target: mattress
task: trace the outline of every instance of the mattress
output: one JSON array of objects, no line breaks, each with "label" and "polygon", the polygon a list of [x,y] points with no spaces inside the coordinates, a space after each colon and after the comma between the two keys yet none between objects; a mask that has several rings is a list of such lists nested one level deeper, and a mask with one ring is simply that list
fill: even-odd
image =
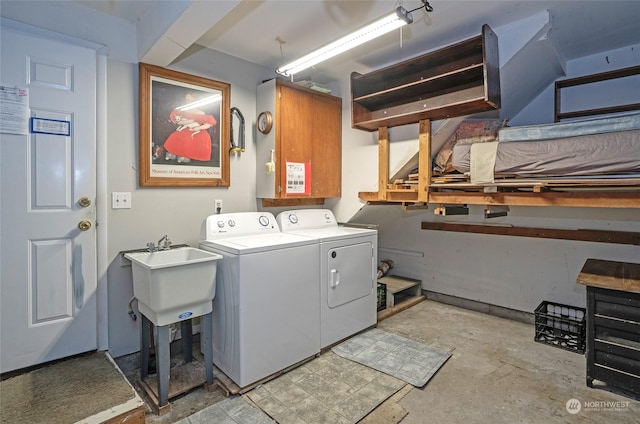
[{"label": "mattress", "polygon": [[594,118],[585,120],[527,126],[507,127],[500,129],[498,135],[498,140],[503,141],[542,140],[563,138],[584,135],[588,135],[631,130],[640,129],[640,113],[634,112],[614,116]]},{"label": "mattress", "polygon": [[[493,172],[497,174],[512,174],[522,176],[574,176],[599,174],[640,173],[640,130],[619,131],[560,138],[537,140],[497,142]],[[471,169],[481,169],[483,165],[472,164],[471,144],[456,144],[453,149],[452,164],[457,171],[468,174]],[[493,181],[476,180],[472,174],[471,181],[479,184]]]}]

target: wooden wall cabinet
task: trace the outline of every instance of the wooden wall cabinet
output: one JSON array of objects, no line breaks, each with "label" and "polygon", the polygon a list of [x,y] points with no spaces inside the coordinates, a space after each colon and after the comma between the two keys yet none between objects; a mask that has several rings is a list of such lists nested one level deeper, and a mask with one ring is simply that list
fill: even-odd
[{"label": "wooden wall cabinet", "polygon": [[[257,116],[262,112],[269,111],[273,116],[273,126],[271,131],[265,134],[256,129],[256,161],[257,197],[264,199],[320,199],[341,196],[342,110],[342,98],[322,93],[281,80],[275,79],[259,85],[257,89]],[[297,193],[289,187],[287,164],[305,164],[307,171],[305,176],[309,189],[309,193]]]},{"label": "wooden wall cabinet", "polygon": [[501,102],[497,36],[488,25],[484,25],[480,35],[427,54],[366,74],[351,73],[352,112],[352,127],[361,130],[374,131],[381,127],[390,127],[415,123],[427,119],[434,120],[466,115],[500,108]]}]

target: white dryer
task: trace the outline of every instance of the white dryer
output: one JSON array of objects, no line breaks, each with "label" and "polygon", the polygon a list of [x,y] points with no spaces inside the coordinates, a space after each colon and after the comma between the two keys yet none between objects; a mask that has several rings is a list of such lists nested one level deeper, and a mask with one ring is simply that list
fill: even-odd
[{"label": "white dryer", "polygon": [[213,363],[242,389],[319,353],[320,337],[319,333],[320,305],[319,283],[318,244],[315,239],[298,235],[281,233],[272,214],[265,211],[210,215],[203,224],[200,239],[200,248],[223,255],[218,263],[216,293],[213,303]]},{"label": "white dryer", "polygon": [[326,209],[306,209],[281,212],[276,219],[282,232],[286,234],[296,234],[317,239],[320,246],[318,261],[320,269],[320,342],[322,349],[376,324],[377,314],[376,266],[377,262],[377,230],[339,226],[332,212]]}]

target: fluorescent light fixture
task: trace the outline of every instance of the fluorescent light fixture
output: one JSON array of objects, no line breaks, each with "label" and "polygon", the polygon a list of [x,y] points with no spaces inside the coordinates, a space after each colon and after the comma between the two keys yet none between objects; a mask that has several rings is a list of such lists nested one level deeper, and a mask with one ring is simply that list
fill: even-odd
[{"label": "fluorescent light fixture", "polygon": [[277,73],[287,76],[291,76],[303,70],[364,43],[394,30],[412,22],[412,14],[400,6],[394,12],[358,30],[304,56],[299,59],[277,69]]},{"label": "fluorescent light fixture", "polygon": [[176,110],[185,111],[204,106],[218,101],[222,98],[221,94],[214,94],[216,95],[209,96],[205,98],[177,107]]}]

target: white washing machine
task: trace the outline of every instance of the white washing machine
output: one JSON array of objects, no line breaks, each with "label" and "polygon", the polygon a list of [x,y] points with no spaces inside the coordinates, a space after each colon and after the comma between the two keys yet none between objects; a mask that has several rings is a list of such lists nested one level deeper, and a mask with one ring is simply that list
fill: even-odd
[{"label": "white washing machine", "polygon": [[299,235],[281,233],[273,215],[264,211],[210,215],[203,224],[199,248],[222,255],[222,259],[218,261],[216,293],[213,303],[213,363],[241,388],[248,386],[319,353],[320,339],[320,322],[319,265],[317,259],[320,250],[316,240]]},{"label": "white washing machine", "polygon": [[377,281],[376,276],[377,254],[377,230],[339,226],[332,212],[326,209],[307,209],[281,212],[277,218],[281,231],[286,234],[296,234],[317,239],[320,246],[319,255],[320,279],[320,343],[322,349],[376,324],[377,320]]}]

